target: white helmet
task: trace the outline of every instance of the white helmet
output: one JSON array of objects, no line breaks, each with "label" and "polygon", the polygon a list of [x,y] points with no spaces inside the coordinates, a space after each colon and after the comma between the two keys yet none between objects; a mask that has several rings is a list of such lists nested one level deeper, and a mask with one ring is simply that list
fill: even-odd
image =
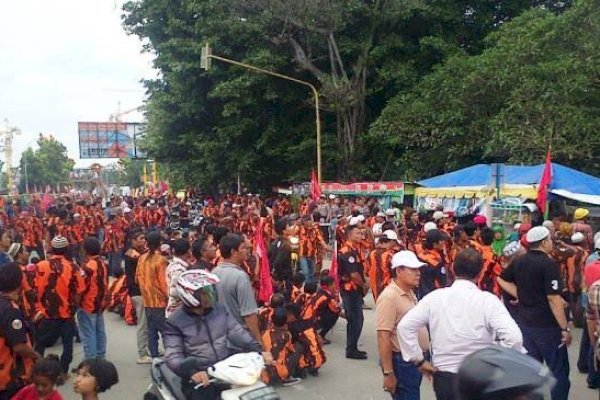
[{"label": "white helmet", "polygon": [[177,281],[176,288],[178,295],[183,304],[188,307],[197,307],[200,305],[200,301],[196,298],[195,293],[200,289],[212,286],[219,282],[219,278],[215,275],[200,269],[195,269],[193,270],[189,270],[182,273]]}]

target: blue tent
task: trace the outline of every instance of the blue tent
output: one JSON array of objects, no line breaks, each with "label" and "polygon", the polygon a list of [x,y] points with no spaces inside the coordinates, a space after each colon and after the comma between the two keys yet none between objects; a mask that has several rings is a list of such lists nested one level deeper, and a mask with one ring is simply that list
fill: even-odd
[{"label": "blue tent", "polygon": [[[552,163],[552,175],[551,192],[557,195],[592,204],[600,204],[600,179],[556,163]],[[478,164],[473,166],[417,182],[421,186],[429,188],[443,188],[485,186],[495,187],[496,165],[484,164]],[[500,165],[501,185],[538,185],[544,168],[544,164],[530,166]]]}]

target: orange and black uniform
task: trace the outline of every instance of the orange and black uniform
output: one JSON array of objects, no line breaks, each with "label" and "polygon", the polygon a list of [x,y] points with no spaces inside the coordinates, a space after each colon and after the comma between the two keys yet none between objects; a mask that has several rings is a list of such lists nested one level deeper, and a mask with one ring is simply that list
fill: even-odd
[{"label": "orange and black uniform", "polygon": [[497,279],[503,270],[500,262],[498,258],[494,253],[492,247],[483,245],[482,248],[484,264],[482,272],[479,277],[478,286],[483,290],[488,291],[500,297],[501,293],[501,290],[497,282]]},{"label": "orange and black uniform", "polygon": [[60,337],[63,344],[63,351],[60,361],[63,372],[67,373],[73,357],[73,340],[75,333],[74,315],[79,302],[79,298],[84,288],[83,280],[78,267],[66,258],[55,254],[49,259],[38,263],[35,282],[38,291],[36,310],[42,312],[44,317],[37,326],[35,350],[43,356],[46,347],[52,346]]},{"label": "orange and black uniform", "polygon": [[0,296],[0,399],[3,400],[12,398],[12,396],[29,382],[33,361],[27,358],[23,358],[13,352],[12,348],[17,345],[22,344],[31,345],[31,334],[25,316],[16,303],[5,297]]},{"label": "orange and black uniform", "polygon": [[302,353],[298,362],[298,367],[302,369],[317,370],[326,362],[326,357],[319,339],[317,331],[312,321],[300,319],[288,324],[289,329],[292,335],[293,343],[302,345]]},{"label": "orange and black uniform", "polygon": [[272,380],[281,382],[287,379],[294,374],[297,365],[300,352],[295,349],[292,340],[292,336],[286,327],[275,327],[266,331],[262,335],[262,341],[264,350],[271,353],[274,363],[266,367],[263,374],[263,381],[267,383],[271,382]]},{"label": "orange and black uniform", "polygon": [[424,246],[417,254],[418,257],[422,262],[427,263],[427,267],[421,268],[421,275],[419,289],[419,297],[421,298],[435,289],[446,286],[446,275],[447,263],[443,254],[439,251],[435,249],[426,249]]},{"label": "orange and black uniform", "polygon": [[314,297],[314,308],[316,311],[317,327],[318,327],[320,336],[324,338],[329,331],[333,328],[339,317],[340,313],[340,308],[336,298],[327,288],[321,288]]},{"label": "orange and black uniform", "polygon": [[392,280],[391,269],[391,262],[394,252],[393,250],[388,250],[381,248],[377,248],[369,254],[369,270],[370,268],[369,277],[370,285],[375,302],[379,295],[383,290]]},{"label": "orange and black uniform", "polygon": [[261,333],[265,333],[266,332],[272,328],[272,324],[271,319],[274,312],[274,309],[271,307],[264,307],[259,310],[258,317],[259,329]]},{"label": "orange and black uniform", "polygon": [[166,277],[167,260],[157,250],[153,252],[148,252],[140,256],[138,260],[136,272],[136,281],[139,286],[145,309],[148,332],[148,347],[150,354],[153,358],[158,356],[158,346],[159,334],[163,329],[165,321],[165,315],[168,299],[168,288]]},{"label": "orange and black uniform", "polygon": [[103,261],[98,255],[89,259],[85,265],[81,269],[85,288],[83,291],[80,305],[82,310],[88,313],[99,313],[103,312],[107,305],[108,301],[107,295],[108,291],[108,272],[107,267]]},{"label": "orange and black uniform", "polygon": [[[338,274],[340,282],[340,294],[342,298],[347,319],[347,341],[346,350],[347,356],[355,355],[359,352],[358,347],[358,341],[361,334],[364,321],[364,316],[362,307],[363,303],[364,285],[364,261],[356,243],[347,242],[342,247],[338,255]],[[352,279],[355,274],[360,275],[360,280]]]}]

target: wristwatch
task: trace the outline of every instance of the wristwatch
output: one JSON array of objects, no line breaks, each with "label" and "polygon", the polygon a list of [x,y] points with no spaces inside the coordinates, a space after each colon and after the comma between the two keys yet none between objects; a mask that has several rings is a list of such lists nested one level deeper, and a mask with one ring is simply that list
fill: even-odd
[{"label": "wristwatch", "polygon": [[571,331],[570,327],[565,327],[567,328],[562,329],[562,332],[566,332],[570,333]]},{"label": "wristwatch", "polygon": [[383,374],[384,375],[382,376],[387,377],[393,374],[393,371],[385,371],[384,369]]}]

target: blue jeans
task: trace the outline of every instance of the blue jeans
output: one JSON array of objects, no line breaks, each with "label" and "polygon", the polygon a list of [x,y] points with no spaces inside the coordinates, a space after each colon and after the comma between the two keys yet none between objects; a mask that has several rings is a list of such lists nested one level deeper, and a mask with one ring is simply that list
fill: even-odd
[{"label": "blue jeans", "polygon": [[119,277],[123,274],[122,265],[121,265],[123,257],[123,252],[119,251],[109,253],[108,257],[109,265],[109,276]]},{"label": "blue jeans", "polygon": [[397,380],[396,390],[392,396],[394,400],[420,400],[420,386],[422,379],[422,373],[413,364],[404,361],[400,353],[393,353],[392,358],[394,373]]},{"label": "blue jeans", "polygon": [[103,313],[89,313],[80,309],[77,312],[77,317],[84,353],[86,359],[98,357],[99,358],[105,358],[106,352],[106,345],[107,341],[106,336],[104,318]]},{"label": "blue jeans", "polygon": [[145,311],[147,323],[148,341],[148,349],[152,358],[155,358],[159,356],[158,345],[159,347],[159,334],[162,335],[166,318],[165,315],[165,308],[154,308],[146,307]]},{"label": "blue jeans", "polygon": [[355,291],[348,292],[346,291],[341,291],[341,295],[346,316],[347,322],[347,341],[346,352],[356,352],[358,349],[358,341],[362,331],[364,321],[363,308],[362,310],[363,303],[362,299],[363,299],[362,293]]},{"label": "blue jeans", "polygon": [[300,260],[300,266],[302,273],[305,277],[306,278],[305,282],[307,283],[311,283],[315,281],[315,271],[316,259],[314,258],[301,257]]},{"label": "blue jeans", "polygon": [[545,362],[557,381],[556,385],[551,392],[551,400],[567,400],[569,392],[570,386],[569,374],[570,370],[567,347],[561,344],[561,330],[558,328],[534,328],[521,325],[521,329],[523,336],[523,344],[530,356],[542,363]]}]

